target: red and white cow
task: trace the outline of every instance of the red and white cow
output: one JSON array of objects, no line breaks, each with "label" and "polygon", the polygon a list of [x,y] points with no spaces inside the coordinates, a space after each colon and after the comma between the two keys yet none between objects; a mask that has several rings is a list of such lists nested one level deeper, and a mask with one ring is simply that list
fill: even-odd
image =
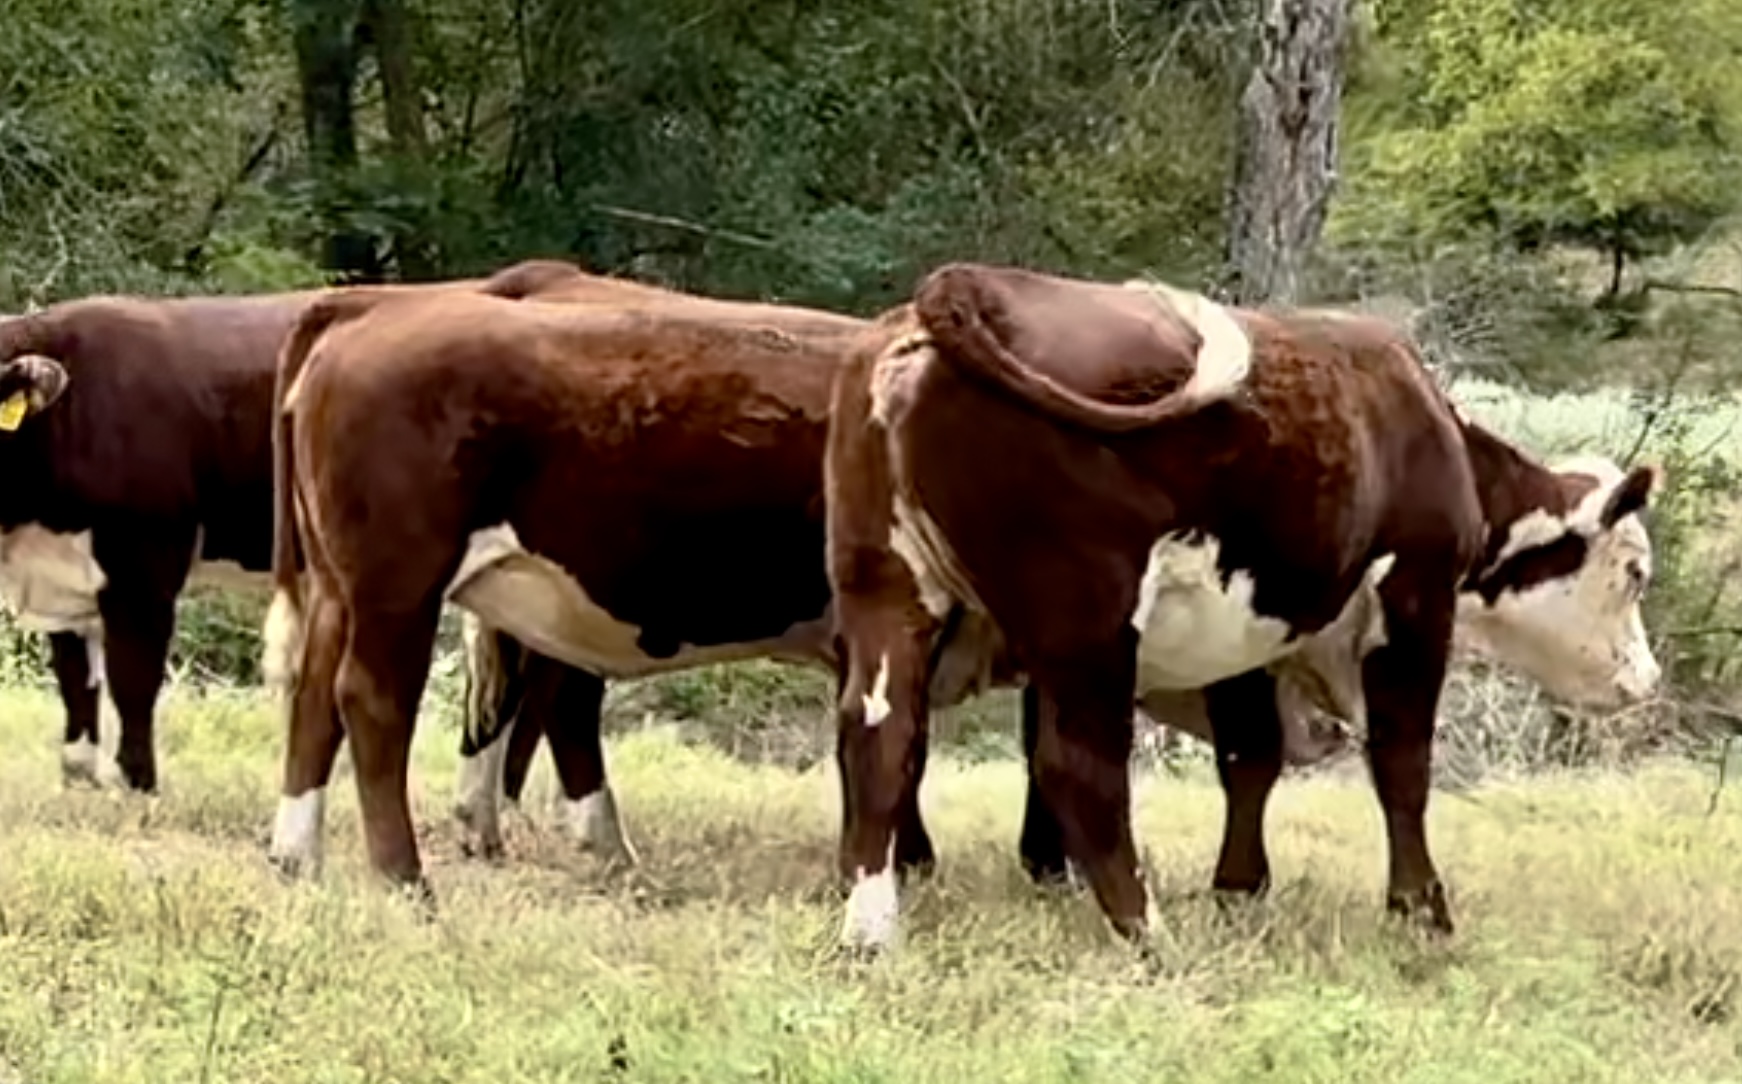
[{"label": "red and white cow", "polygon": [[1316,312],[1279,313],[1234,309],[1158,284],[1108,285],[985,265],[951,264],[932,273],[907,305],[877,321],[837,380],[827,461],[829,569],[847,668],[838,709],[845,795],[841,871],[853,883],[842,936],[850,946],[883,947],[899,929],[893,814],[914,804],[923,764],[929,645],[943,622],[963,608],[1003,640],[1037,710],[1029,735],[1030,797],[1022,849],[1032,868],[1080,867],[1117,931],[1138,939],[1150,926],[1129,820],[1131,704],[1201,690],[1228,807],[1215,888],[1256,894],[1270,879],[1262,832],[1265,803],[1282,766],[1277,682],[1301,680],[1360,724],[1390,843],[1388,906],[1449,932],[1453,920],[1425,838],[1431,738],[1454,625],[1567,700],[1607,705],[1650,695],[1660,677],[1637,611],[1650,574],[1650,542],[1637,516],[1657,485],[1657,473],[1591,460],[1557,474],[1454,411],[1400,333],[1376,320]]}]

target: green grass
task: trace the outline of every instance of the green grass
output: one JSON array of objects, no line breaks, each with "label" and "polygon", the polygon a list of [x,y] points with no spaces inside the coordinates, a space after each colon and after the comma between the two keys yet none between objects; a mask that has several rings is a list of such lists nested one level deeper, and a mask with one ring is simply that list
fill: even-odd
[{"label": "green grass", "polygon": [[846,965],[830,951],[840,912],[829,882],[837,814],[833,770],[826,759],[806,772],[740,762],[658,727],[614,738],[608,752],[642,868],[614,875],[573,854],[546,829],[550,780],[541,760],[503,869],[462,861],[446,818],[455,741],[439,723],[419,736],[414,787],[441,915],[429,924],[365,875],[350,776],[341,774],[329,820],[330,868],[320,884],[283,886],[264,867],[261,844],[273,807],[278,715],[253,694],[172,694],[160,730],[166,793],[151,800],[58,788],[55,701],[43,691],[7,691],[0,700],[0,898],[0,1081],[1161,1081],[1710,1081],[1742,1079],[1742,794],[1726,793],[1709,817],[1710,772],[1666,762],[1623,775],[1561,776],[1436,797],[1429,825],[1462,928],[1449,945],[1422,942],[1381,918],[1382,839],[1375,803],[1357,772],[1285,781],[1274,802],[1271,837],[1278,885],[1267,902],[1225,922],[1202,894],[1218,837],[1219,797],[1206,775],[1143,777],[1138,817],[1166,921],[1155,962],[1142,965],[1110,938],[1089,901],[1030,891],[1014,863],[1021,769],[1009,761],[968,764],[935,758],[924,798],[943,859],[936,881],[908,894],[908,936],[897,955],[869,965]]}]

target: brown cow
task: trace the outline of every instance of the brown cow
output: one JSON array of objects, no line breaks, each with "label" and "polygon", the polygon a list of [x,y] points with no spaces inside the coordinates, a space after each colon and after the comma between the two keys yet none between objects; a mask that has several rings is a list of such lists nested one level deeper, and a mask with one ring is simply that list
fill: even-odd
[{"label": "brown cow", "polygon": [[[67,783],[97,782],[99,705],[106,675],[121,719],[116,765],[127,786],[148,792],[157,786],[152,720],[174,626],[176,600],[187,583],[266,591],[270,586],[273,516],[271,419],[277,356],[285,335],[317,290],[251,297],[162,298],[96,297],[60,303],[26,316],[0,321],[0,450],[13,481],[0,502],[0,593],[22,627],[48,633],[53,667],[66,715],[62,768]],[[525,297],[586,282],[607,284],[622,296],[637,295],[647,287],[587,276],[572,264],[536,259],[511,266],[491,277],[387,290],[476,290],[507,298]]]},{"label": "brown cow", "polygon": [[[406,753],[439,609],[447,598],[546,657],[610,679],[751,656],[832,662],[820,473],[829,388],[844,340],[863,329],[860,321],[818,312],[672,296],[657,304],[588,306],[459,297],[428,303],[358,290],[315,302],[284,350],[281,499],[296,505],[282,512],[277,572],[286,612],[304,629],[280,821],[295,820],[297,848],[274,847],[290,869],[318,835],[323,786],[341,733],[333,707],[344,710],[372,860],[383,871],[408,881],[422,879],[405,796]],[[310,573],[302,584],[291,547],[300,542]]]},{"label": "brown cow", "polygon": [[147,299],[98,297],[62,303],[0,324],[0,441],[10,483],[0,502],[0,588],[23,627],[49,633],[53,667],[67,716],[62,776],[70,782],[97,780],[100,689],[106,679],[121,722],[116,762],[126,785],[149,792],[157,786],[152,720],[174,626],[176,600],[188,580],[265,587],[271,552],[271,408],[276,351],[312,293],[246,298]]},{"label": "brown cow", "polygon": [[1138,939],[1150,924],[1130,828],[1128,771],[1132,700],[1202,689],[1228,808],[1215,888],[1252,894],[1269,883],[1261,820],[1279,768],[1276,681],[1324,629],[1353,626],[1357,651],[1341,690],[1324,689],[1365,722],[1370,767],[1386,820],[1390,854],[1388,905],[1449,932],[1452,921],[1423,830],[1435,710],[1458,609],[1469,632],[1564,698],[1604,704],[1648,695],[1659,677],[1636,606],[1649,576],[1649,542],[1638,518],[1658,475],[1593,460],[1556,475],[1455,412],[1403,337],[1376,320],[1235,310],[1156,284],[1107,285],[964,263],[937,270],[865,340],[837,384],[828,457],[829,567],[846,658],[839,709],[845,802],[841,870],[853,883],[842,938],[856,947],[888,944],[898,925],[891,814],[913,802],[922,769],[928,643],[943,620],[962,607],[998,631],[1026,678],[1038,714],[1029,738],[1031,786],[1023,852],[1037,863],[1079,866],[1117,931]]}]

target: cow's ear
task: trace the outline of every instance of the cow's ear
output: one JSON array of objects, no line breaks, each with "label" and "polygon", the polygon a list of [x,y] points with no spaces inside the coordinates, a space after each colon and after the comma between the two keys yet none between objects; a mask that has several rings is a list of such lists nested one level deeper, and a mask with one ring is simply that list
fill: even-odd
[{"label": "cow's ear", "polygon": [[41,412],[54,403],[66,389],[70,377],[59,362],[41,355],[24,355],[0,368],[0,431],[15,431],[28,415]]},{"label": "cow's ear", "polygon": [[1630,471],[1608,498],[1601,513],[1600,522],[1602,530],[1608,530],[1623,518],[1645,508],[1661,482],[1661,472],[1653,466],[1639,466]]}]

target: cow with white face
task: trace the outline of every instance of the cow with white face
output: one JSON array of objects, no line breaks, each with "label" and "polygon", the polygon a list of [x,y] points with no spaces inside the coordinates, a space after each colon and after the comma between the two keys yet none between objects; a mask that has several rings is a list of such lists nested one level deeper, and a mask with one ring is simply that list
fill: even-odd
[{"label": "cow with white face", "polygon": [[1594,707],[1612,707],[1641,700],[1653,693],[1662,674],[1648,641],[1639,606],[1652,577],[1652,546],[1639,514],[1661,483],[1658,472],[1644,467],[1625,474],[1608,458],[1586,456],[1556,464],[1555,475],[1568,495],[1571,510],[1559,516],[1536,508],[1490,538],[1489,559],[1460,594],[1456,635],[1459,649],[1511,664],[1562,700]]}]

